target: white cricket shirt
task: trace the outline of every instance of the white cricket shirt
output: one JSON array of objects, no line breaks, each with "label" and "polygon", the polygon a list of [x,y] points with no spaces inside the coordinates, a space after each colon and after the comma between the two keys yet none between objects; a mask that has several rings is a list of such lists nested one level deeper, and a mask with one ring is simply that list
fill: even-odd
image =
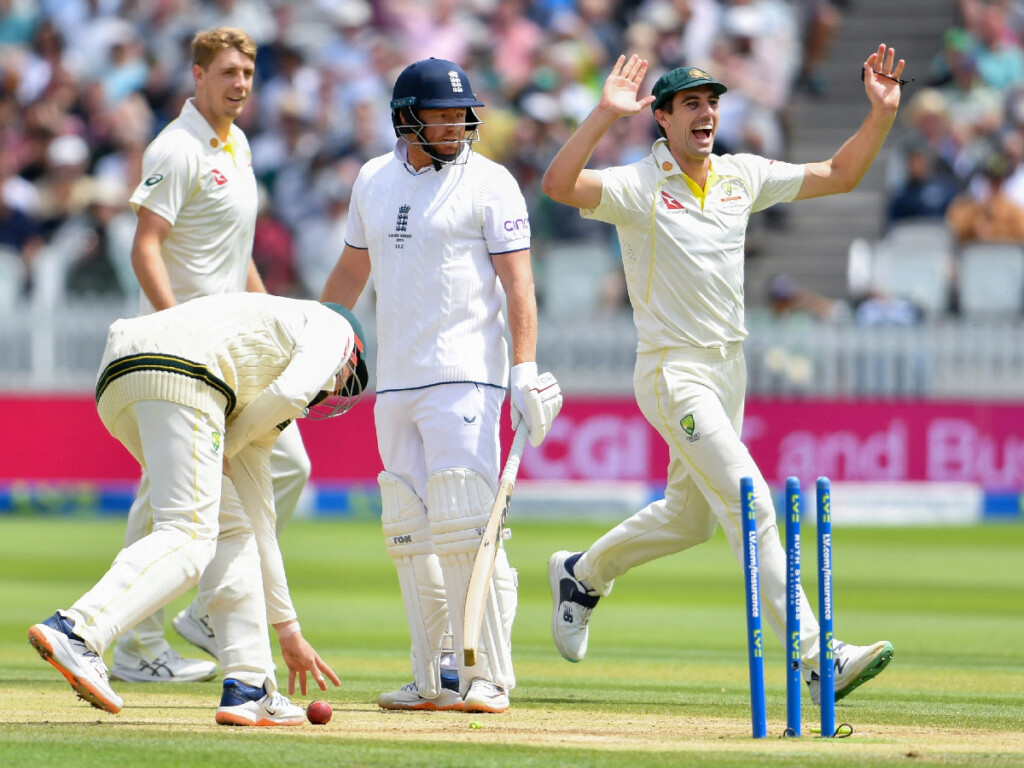
[{"label": "white cricket shirt", "polygon": [[[227,142],[221,142],[210,125],[189,99],[178,116],[148,145],[143,158],[143,179],[129,200],[134,211],[143,206],[166,220],[173,226],[161,249],[172,290],[179,303],[200,296],[244,291],[251,257],[258,203],[256,181],[252,166],[250,148],[242,130],[232,124]],[[154,310],[144,292],[141,297],[140,313],[147,314]]]},{"label": "white cricket shirt", "polygon": [[406,144],[400,139],[394,152],[369,161],[363,166],[354,185],[345,240],[352,247],[368,250],[377,301],[376,311],[378,343],[376,375],[378,392],[412,389],[443,383],[466,382],[505,387],[509,370],[504,311],[505,295],[490,257],[530,248],[530,229],[526,203],[514,178],[505,168],[470,150],[466,164],[447,164],[438,171],[429,166],[418,173],[404,163]]},{"label": "white cricket shirt", "polygon": [[744,243],[750,213],[796,198],[804,178],[804,166],[770,160],[749,154],[711,156],[711,168],[704,192],[679,169],[663,138],[654,143],[651,155],[633,164],[600,170],[603,187],[601,202],[594,210],[581,210],[581,216],[615,224],[621,247],[626,281],[639,338],[638,353],[673,347],[725,348],[747,336],[744,320]]}]

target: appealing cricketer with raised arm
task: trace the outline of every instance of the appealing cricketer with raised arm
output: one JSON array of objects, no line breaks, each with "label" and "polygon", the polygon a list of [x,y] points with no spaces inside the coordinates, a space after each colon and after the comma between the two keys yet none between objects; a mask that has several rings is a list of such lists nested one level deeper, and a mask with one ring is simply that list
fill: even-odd
[{"label": "appealing cricketer with raised arm", "polygon": [[[744,322],[744,240],[750,215],[777,203],[847,192],[856,187],[877,155],[895,119],[900,99],[899,79],[905,63],[882,44],[863,61],[864,87],[871,108],[856,132],[827,160],[798,165],[747,154],[719,155],[712,152],[719,119],[719,99],[728,99],[727,87],[702,69],[681,66],[666,73],[655,83],[651,96],[638,96],[648,63],[636,56],[620,57],[606,80],[600,102],[552,160],[543,178],[543,191],[555,200],[579,208],[583,216],[615,224],[639,340],[634,378],[636,400],[645,417],[666,441],[670,454],[666,494],[609,531],[584,552],[556,551],[548,565],[553,598],[552,633],[562,656],[579,662],[586,653],[591,615],[599,599],[611,592],[613,581],[633,567],[707,541],[720,524],[737,559],[742,563],[740,477],[754,478],[761,590],[766,620],[783,643],[786,608],[786,557],[779,538],[770,489],[740,438],[746,382],[742,343],[747,334]],[[617,119],[638,114],[650,106],[661,135],[647,157],[626,166],[595,170],[585,168],[598,141]],[[894,653],[887,640],[862,647],[835,642],[835,698],[841,698],[885,668]],[[819,627],[801,589],[802,667],[814,701],[818,700]]]}]

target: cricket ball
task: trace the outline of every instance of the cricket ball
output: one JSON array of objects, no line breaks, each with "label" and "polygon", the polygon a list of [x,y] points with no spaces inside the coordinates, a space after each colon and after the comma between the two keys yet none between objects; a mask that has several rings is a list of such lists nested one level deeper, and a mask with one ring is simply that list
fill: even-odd
[{"label": "cricket ball", "polygon": [[309,722],[316,725],[321,724],[325,724],[329,722],[333,714],[331,706],[325,701],[321,700],[315,700],[308,705],[306,709],[306,715]]}]

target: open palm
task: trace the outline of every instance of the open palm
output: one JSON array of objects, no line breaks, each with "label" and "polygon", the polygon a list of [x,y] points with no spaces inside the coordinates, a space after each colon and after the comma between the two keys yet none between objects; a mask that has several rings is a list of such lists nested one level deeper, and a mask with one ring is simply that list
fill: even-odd
[{"label": "open palm", "polygon": [[602,106],[622,116],[638,113],[654,101],[653,95],[637,100],[639,88],[648,68],[648,62],[634,54],[627,61],[624,55],[620,55],[603,86],[601,100]]}]

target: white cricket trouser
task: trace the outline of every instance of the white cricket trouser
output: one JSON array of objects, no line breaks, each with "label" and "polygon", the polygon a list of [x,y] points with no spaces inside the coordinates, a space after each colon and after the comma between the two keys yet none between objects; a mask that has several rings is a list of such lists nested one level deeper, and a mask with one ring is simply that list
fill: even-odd
[{"label": "white cricket trouser", "polygon": [[[277,530],[279,534],[291,518],[310,475],[311,467],[297,423],[293,421],[280,435],[273,446],[271,457],[271,469],[277,516]],[[164,635],[164,610],[160,609],[138,623],[118,639],[113,652],[115,664],[135,668],[140,658],[150,660],[160,655],[170,647]],[[150,506],[150,484],[147,472],[142,470],[138,492],[128,515],[124,543],[129,546],[149,533],[152,526],[152,510]],[[208,611],[204,608],[199,614]]]},{"label": "white cricket trouser", "polygon": [[67,612],[76,620],[76,632],[100,655],[115,638],[160,607],[195,585],[215,553],[222,485],[224,420],[223,414],[211,416],[193,408],[163,401],[140,401],[124,409],[111,426],[111,432],[130,452],[149,474],[149,506],[152,511],[152,528],[148,533],[121,550],[107,574]]},{"label": "white cricket trouser", "polygon": [[375,402],[374,411],[379,451],[385,470],[399,477],[424,501],[427,497],[427,476],[440,470],[457,468],[470,469],[492,484],[496,492],[500,457],[499,418],[505,394],[503,389],[472,384],[453,383],[413,390],[379,393]]},{"label": "white cricket trouser", "polygon": [[[579,560],[574,572],[604,596],[610,592],[614,579],[636,566],[707,541],[720,523],[738,562],[743,561],[739,478],[749,475],[754,481],[760,584],[764,614],[780,641],[785,645],[786,585],[786,557],[776,524],[776,515],[768,485],[740,438],[747,373],[740,343],[731,345],[723,355],[716,350],[668,350],[638,355],[634,378],[635,397],[643,414],[669,445],[670,457],[665,498],[647,506],[602,536]],[[819,625],[801,588],[801,639],[803,660],[817,668]]]},{"label": "white cricket trouser", "polygon": [[[386,471],[399,478],[412,489],[424,504],[428,518],[434,523],[440,510],[429,510],[427,486],[428,477],[444,470],[470,470],[485,481],[492,495],[496,492],[500,458],[499,420],[505,393],[502,389],[472,384],[452,383],[415,390],[379,393],[375,403],[375,419],[379,452]],[[467,674],[486,677],[504,688],[513,688],[515,681],[511,669],[511,619],[492,641],[497,647],[488,649],[486,637],[481,638],[480,656],[495,660],[490,670],[464,669],[461,628],[463,618],[453,616],[455,649],[463,690],[468,684]],[[495,567],[496,577],[510,592],[506,602],[514,602],[516,575],[504,557],[498,557]],[[431,639],[436,648],[413,648],[412,658],[437,656],[441,651],[440,636]],[[489,509],[460,509],[453,513],[467,518],[489,513]],[[455,588],[450,584],[420,585],[418,591],[425,592],[438,587]],[[421,572],[441,573],[445,565],[439,561],[436,567],[424,568]],[[463,594],[460,602],[448,596],[449,604],[461,605],[466,601]],[[429,680],[416,680],[421,689],[429,689]],[[403,593],[403,599],[408,602],[419,597]],[[422,633],[410,632],[415,644]],[[414,677],[419,673],[414,663]]]},{"label": "white cricket trouser", "polygon": [[224,415],[212,417],[192,408],[162,401],[142,401],[126,409],[116,420],[111,431],[139,461],[148,478],[152,525],[150,532],[121,551],[105,576],[67,611],[87,645],[101,655],[114,638],[197,583],[217,638],[222,673],[251,685],[268,685],[268,690],[277,689],[269,640],[260,559],[252,527],[230,480],[223,476]]}]

